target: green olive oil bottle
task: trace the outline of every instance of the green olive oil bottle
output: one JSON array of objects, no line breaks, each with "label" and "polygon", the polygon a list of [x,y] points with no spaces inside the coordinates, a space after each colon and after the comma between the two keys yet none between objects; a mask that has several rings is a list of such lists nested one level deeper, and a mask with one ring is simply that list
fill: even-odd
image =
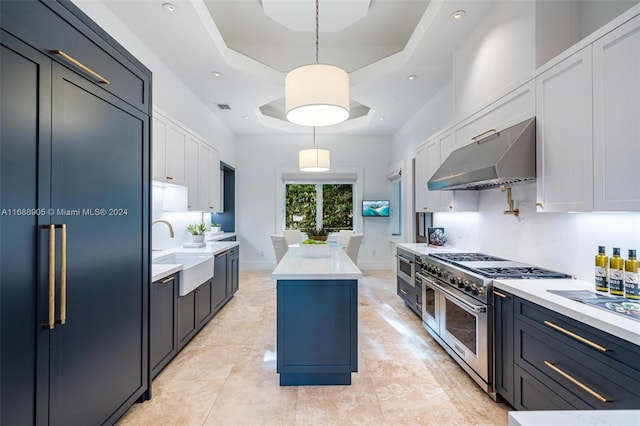
[{"label": "green olive oil bottle", "polygon": [[613,256],[609,262],[609,290],[611,295],[622,296],[624,295],[624,277],[623,260],[620,256],[620,248],[613,247]]},{"label": "green olive oil bottle", "polygon": [[639,262],[636,258],[636,249],[629,249],[628,254],[628,258],[625,262],[625,296],[630,299],[640,300],[639,275]]},{"label": "green olive oil bottle", "polygon": [[605,253],[605,246],[598,246],[598,255],[595,256],[595,280],[596,290],[598,291],[609,292],[608,266],[608,258]]}]

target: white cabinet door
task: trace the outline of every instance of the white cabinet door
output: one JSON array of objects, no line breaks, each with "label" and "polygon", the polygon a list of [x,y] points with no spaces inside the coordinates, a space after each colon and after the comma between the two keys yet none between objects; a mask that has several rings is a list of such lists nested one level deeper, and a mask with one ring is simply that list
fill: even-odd
[{"label": "white cabinet door", "polygon": [[427,157],[426,144],[417,147],[415,161],[415,180],[414,184],[415,204],[415,211],[418,213],[427,211],[427,183],[429,176],[427,170]]},{"label": "white cabinet door", "polygon": [[[479,192],[474,190],[456,190],[452,191],[438,191],[440,195],[439,211],[459,212],[462,211],[478,211],[478,206]],[[439,149],[440,153],[440,164],[442,164],[454,149],[454,131],[447,131],[438,136]]]},{"label": "white cabinet door", "polygon": [[537,212],[591,211],[593,207],[592,124],[592,73],[591,46],[588,46],[536,77],[536,118]]},{"label": "white cabinet door", "polygon": [[218,194],[219,188],[219,152],[204,142],[200,142],[199,147],[199,162],[198,173],[199,177],[198,181],[199,193],[198,199],[199,199],[200,210],[207,212],[215,212],[219,211],[219,198]]},{"label": "white cabinet door", "polygon": [[153,169],[152,172],[153,180],[166,181],[165,166],[166,135],[166,122],[154,112],[153,118],[152,139],[152,144],[153,160],[152,165]]},{"label": "white cabinet door", "polygon": [[166,129],[165,171],[166,177],[166,181],[176,184],[185,185],[185,151],[187,135],[185,131],[169,122]]},{"label": "white cabinet door", "polygon": [[188,189],[188,210],[200,210],[199,205],[199,188],[198,184],[199,176],[198,170],[199,164],[198,158],[199,154],[199,141],[189,134],[187,137],[185,151],[185,184]]},{"label": "white cabinet door", "polygon": [[637,17],[597,40],[593,45],[593,92],[594,114],[593,118],[594,162],[594,209],[601,211],[640,211],[640,179],[637,172],[640,167],[640,17]]},{"label": "white cabinet door", "polygon": [[[440,145],[438,135],[431,140],[425,145],[427,164],[427,182],[439,168],[440,164]],[[427,189],[426,194],[426,210],[422,211],[434,212],[440,210],[441,191],[432,191]],[[426,181],[425,186],[426,188]]]},{"label": "white cabinet door", "polygon": [[535,86],[533,80],[516,89],[498,100],[479,111],[460,123],[455,128],[455,139],[454,148],[456,149],[474,142],[477,138],[499,131],[519,123],[535,115]]}]

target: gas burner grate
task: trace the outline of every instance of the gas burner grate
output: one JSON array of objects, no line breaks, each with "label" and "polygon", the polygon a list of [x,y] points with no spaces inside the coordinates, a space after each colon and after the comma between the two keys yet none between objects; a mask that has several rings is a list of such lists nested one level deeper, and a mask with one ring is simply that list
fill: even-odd
[{"label": "gas burner grate", "polygon": [[450,263],[455,262],[463,262],[486,261],[504,261],[505,259],[500,258],[490,255],[479,253],[439,253],[430,255],[434,257]]},{"label": "gas burner grate", "polygon": [[569,275],[558,272],[535,267],[488,267],[484,268],[480,267],[472,269],[476,272],[482,275],[495,279],[519,279],[542,278],[551,278],[555,279],[560,278],[573,278]]}]

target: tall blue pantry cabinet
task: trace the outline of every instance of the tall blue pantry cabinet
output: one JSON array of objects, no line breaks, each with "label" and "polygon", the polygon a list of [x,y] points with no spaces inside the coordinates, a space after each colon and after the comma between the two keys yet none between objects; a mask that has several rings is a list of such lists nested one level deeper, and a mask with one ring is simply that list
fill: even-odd
[{"label": "tall blue pantry cabinet", "polygon": [[69,1],[2,1],[0,5],[1,36],[0,81],[0,333],[0,424],[5,425],[86,425],[113,424],[136,401],[149,395],[148,338],[149,238],[151,73]]}]

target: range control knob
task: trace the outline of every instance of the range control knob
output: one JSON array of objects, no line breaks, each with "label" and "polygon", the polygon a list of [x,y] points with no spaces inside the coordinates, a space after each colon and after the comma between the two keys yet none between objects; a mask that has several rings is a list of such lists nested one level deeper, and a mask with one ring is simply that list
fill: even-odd
[{"label": "range control knob", "polygon": [[443,271],[441,269],[437,268],[436,271],[437,275],[439,278],[443,276]]},{"label": "range control knob", "polygon": [[477,292],[476,294],[480,296],[483,296],[484,292],[484,288],[479,288],[478,287]]},{"label": "range control knob", "polygon": [[456,283],[456,279],[452,276],[450,276],[449,281],[451,284],[455,284]]},{"label": "range control knob", "polygon": [[470,291],[471,289],[471,282],[470,284],[469,280],[465,280],[464,283],[464,290],[466,291]]},{"label": "range control knob", "polygon": [[462,289],[463,287],[464,289],[464,284],[461,278],[458,278],[456,279],[458,288]]},{"label": "range control knob", "polygon": [[479,295],[480,292],[478,288],[473,288],[472,290],[472,294],[475,295]]}]

